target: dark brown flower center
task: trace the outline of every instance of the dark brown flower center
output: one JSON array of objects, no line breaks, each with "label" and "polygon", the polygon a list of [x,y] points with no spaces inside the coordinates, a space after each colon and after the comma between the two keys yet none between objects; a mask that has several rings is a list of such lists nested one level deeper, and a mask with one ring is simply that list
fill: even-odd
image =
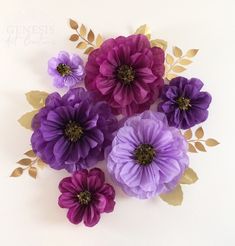
[{"label": "dark brown flower center", "polygon": [[69,121],[66,125],[64,131],[65,136],[72,142],[76,142],[83,136],[84,132],[83,128],[76,122],[74,121]]},{"label": "dark brown flower center", "polygon": [[189,110],[191,108],[190,99],[182,97],[179,97],[177,100],[178,106],[180,110]]},{"label": "dark brown flower center", "polygon": [[68,65],[61,63],[57,66],[56,70],[57,68],[57,70],[60,74],[60,75],[64,77],[65,76],[70,74],[71,73],[71,69]]},{"label": "dark brown flower center", "polygon": [[122,65],[118,67],[116,73],[117,73],[117,77],[123,84],[128,85],[129,85],[134,81],[135,77],[135,71],[131,66],[127,65]]},{"label": "dark brown flower center", "polygon": [[77,196],[78,200],[81,205],[87,205],[91,202],[92,198],[91,193],[88,191],[83,191],[77,194]]},{"label": "dark brown flower center", "polygon": [[155,149],[154,149],[152,145],[148,144],[141,144],[135,149],[134,154],[135,160],[141,165],[145,166],[151,164],[151,163],[156,155]]}]

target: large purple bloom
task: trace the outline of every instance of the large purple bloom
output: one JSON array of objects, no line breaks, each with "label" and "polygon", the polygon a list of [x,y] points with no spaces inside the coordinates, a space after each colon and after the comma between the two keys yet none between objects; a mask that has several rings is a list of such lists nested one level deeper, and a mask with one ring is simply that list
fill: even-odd
[{"label": "large purple bloom", "polygon": [[150,198],[159,194],[171,191],[177,184],[189,163],[187,155],[187,142],[176,128],[169,127],[165,115],[157,112],[146,111],[139,115],[131,117],[125,122],[123,127],[119,129],[116,136],[113,141],[112,149],[108,157],[108,169],[112,176],[128,195],[137,197],[143,199]]},{"label": "large purple bloom", "polygon": [[209,93],[200,91],[204,84],[199,79],[193,78],[189,80],[183,77],[176,77],[170,81],[170,84],[164,86],[161,97],[163,101],[159,104],[158,109],[161,112],[165,113],[167,117],[169,125],[182,129],[187,129],[206,120],[208,116],[208,108],[211,102],[211,96]]},{"label": "large purple bloom", "polygon": [[99,102],[94,101],[92,94],[86,91],[82,88],[76,88],[69,91],[62,97],[57,93],[53,93],[48,96],[45,107],[40,110],[33,120],[32,125],[34,132],[31,138],[32,147],[36,154],[44,161],[50,165],[53,169],[62,169],[64,168],[70,172],[83,168],[91,167],[104,158],[104,150],[112,142],[112,133],[117,127],[117,119],[112,115],[110,107],[106,103],[101,101]]},{"label": "large purple bloom", "polygon": [[131,115],[142,112],[150,107],[150,106],[157,98],[164,82],[162,77],[164,73],[164,51],[157,47],[152,47],[146,36],[142,35],[130,35],[132,36],[125,37],[121,36],[115,39],[109,39],[104,42],[99,49],[94,50],[88,57],[88,61],[85,67],[86,72],[85,83],[87,89],[96,93],[97,97],[107,101],[112,108],[115,114]]},{"label": "large purple bloom", "polygon": [[109,213],[113,211],[115,204],[114,197],[115,199],[115,192],[112,186],[103,182],[105,182],[104,174],[99,168],[95,168],[89,171],[83,170],[75,172],[71,177],[67,177],[62,180],[59,185],[59,188],[62,194],[59,196],[58,203],[60,207],[68,209],[67,218],[68,216],[69,221],[75,224],[79,224],[83,220],[85,225],[90,227],[93,226],[99,222],[101,213]]},{"label": "large purple bloom", "polygon": [[48,63],[48,72],[54,79],[54,86],[58,88],[66,87],[70,88],[75,86],[83,80],[85,74],[83,62],[81,58],[77,55],[74,55],[76,54],[70,56],[67,52],[63,51],[61,51],[58,55],[58,57],[54,57],[49,60]]}]

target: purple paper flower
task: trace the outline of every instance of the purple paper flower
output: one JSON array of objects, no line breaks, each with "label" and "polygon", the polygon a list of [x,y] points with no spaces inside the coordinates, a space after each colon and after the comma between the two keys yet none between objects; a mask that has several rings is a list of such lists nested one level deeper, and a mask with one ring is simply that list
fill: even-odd
[{"label": "purple paper flower", "polygon": [[193,78],[189,80],[183,77],[176,77],[170,81],[170,84],[164,86],[161,97],[163,101],[158,105],[158,111],[165,113],[167,117],[169,125],[182,129],[187,129],[206,120],[208,117],[208,108],[211,102],[211,96],[209,93],[200,91],[204,84],[199,79]]},{"label": "purple paper flower", "polygon": [[79,224],[83,220],[85,225],[91,227],[95,225],[99,222],[101,213],[109,213],[113,211],[115,204],[114,197],[115,199],[115,192],[112,186],[103,182],[105,182],[104,174],[99,168],[95,168],[89,171],[83,170],[75,172],[71,177],[67,177],[62,180],[59,185],[59,188],[62,194],[59,196],[58,203],[61,208],[67,208],[68,210],[67,216],[70,222],[74,224]]},{"label": "purple paper flower", "polygon": [[97,97],[107,101],[112,108],[115,114],[132,115],[135,113],[140,113],[149,108],[159,95],[159,92],[164,82],[162,78],[164,71],[164,51],[157,47],[151,47],[149,40],[143,35],[130,35],[132,36],[125,37],[121,36],[115,39],[109,39],[104,42],[99,49],[94,50],[88,57],[88,61],[85,68],[86,72],[85,83],[87,89],[96,93]]},{"label": "purple paper flower", "polygon": [[113,141],[112,149],[108,157],[108,169],[111,175],[128,195],[143,199],[150,198],[159,194],[171,191],[177,184],[189,163],[187,152],[187,142],[177,129],[168,126],[167,120],[164,114],[157,112],[146,111],[141,114],[130,118],[125,122],[123,127],[119,129],[116,136]]},{"label": "purple paper flower", "polygon": [[61,51],[58,55],[57,59],[56,57],[51,58],[48,62],[48,73],[52,76],[54,77],[54,86],[58,88],[66,87],[71,88],[75,86],[83,80],[85,75],[83,63],[82,59],[77,55],[74,55],[76,54],[70,56],[67,52],[63,51]]},{"label": "purple paper flower", "polygon": [[55,169],[62,169],[64,168],[70,172],[76,171],[81,168],[85,168],[93,166],[99,161],[104,158],[104,151],[107,146],[109,146],[113,138],[112,134],[117,128],[117,119],[112,115],[111,110],[107,103],[102,101],[98,102],[94,101],[93,95],[82,88],[74,88],[69,91],[62,97],[57,93],[53,93],[48,96],[45,107],[40,110],[33,120],[32,127],[34,131],[31,140],[33,149],[37,155],[45,162]]}]

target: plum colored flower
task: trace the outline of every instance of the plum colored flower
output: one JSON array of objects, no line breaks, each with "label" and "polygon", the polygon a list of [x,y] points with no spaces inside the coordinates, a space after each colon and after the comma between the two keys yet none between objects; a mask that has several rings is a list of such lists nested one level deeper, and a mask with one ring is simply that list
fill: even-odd
[{"label": "plum colored flower", "polygon": [[177,129],[168,126],[167,120],[164,114],[157,112],[146,111],[141,114],[130,118],[125,122],[123,127],[118,130],[117,134],[112,143],[112,149],[108,157],[108,161],[107,165],[110,173],[113,178],[128,195],[142,199],[146,199],[164,193],[171,191],[177,184],[189,163],[187,152],[187,142]]},{"label": "plum colored flower", "polygon": [[31,143],[34,151],[41,159],[55,169],[62,169],[64,168],[70,172],[75,171],[81,168],[87,168],[95,165],[99,161],[104,159],[104,154],[105,148],[111,144],[113,137],[113,133],[117,127],[117,119],[113,115],[110,108],[105,101],[95,102],[91,93],[86,91],[82,88],[75,88],[70,90],[62,97],[57,93],[50,94],[46,100],[46,104],[33,119],[32,126],[34,132],[31,138]]},{"label": "plum colored flower", "polygon": [[83,81],[85,74],[83,63],[82,59],[77,55],[74,55],[76,54],[70,56],[67,52],[63,51],[61,51],[58,55],[58,57],[54,57],[49,60],[48,63],[48,73],[54,78],[53,82],[55,87],[59,88],[66,87],[71,88],[75,86],[82,81]]},{"label": "plum colored flower", "polygon": [[165,113],[167,117],[169,125],[182,129],[187,129],[206,120],[208,117],[208,108],[210,104],[212,99],[210,94],[206,92],[201,92],[201,88],[203,87],[203,83],[199,79],[193,78],[189,79],[189,80],[183,77],[176,77],[170,81],[169,85],[165,85],[162,91],[161,97],[163,101],[158,105],[158,111]]},{"label": "plum colored flower", "polygon": [[84,169],[83,170],[74,172],[71,177],[67,177],[62,180],[59,185],[59,189],[62,194],[59,196],[58,203],[61,208],[67,208],[68,210],[67,217],[71,223],[75,224],[79,224],[83,219],[85,226],[91,227],[95,225],[99,222],[101,213],[109,213],[113,211],[115,204],[114,197],[115,199],[115,192],[112,186],[103,182],[105,182],[104,174],[99,168],[95,168],[88,171]]},{"label": "plum colored flower", "polygon": [[86,72],[85,85],[88,90],[95,92],[97,97],[107,101],[112,108],[115,114],[131,115],[142,112],[150,107],[150,106],[157,98],[164,82],[162,78],[164,71],[164,51],[157,47],[151,47],[150,43],[146,36],[142,35],[130,35],[132,36],[125,37],[121,36],[115,39],[109,39],[104,42],[99,49],[94,50],[88,57],[88,61],[85,67]]}]

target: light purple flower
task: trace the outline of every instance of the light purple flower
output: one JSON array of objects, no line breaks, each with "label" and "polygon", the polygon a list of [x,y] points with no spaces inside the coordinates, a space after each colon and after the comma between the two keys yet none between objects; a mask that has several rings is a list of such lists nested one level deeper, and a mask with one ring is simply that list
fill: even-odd
[{"label": "light purple flower", "polygon": [[157,112],[146,111],[141,114],[130,118],[125,122],[123,127],[119,129],[116,136],[113,141],[112,149],[108,157],[108,161],[107,165],[110,173],[114,179],[128,195],[143,199],[150,198],[157,195],[171,191],[177,184],[189,163],[187,152],[187,142],[176,128],[169,127],[165,115]]},{"label": "light purple flower", "polygon": [[74,55],[76,54],[70,56],[67,52],[63,51],[62,51],[57,55],[59,56],[51,58],[48,62],[48,73],[54,78],[53,82],[55,87],[59,88],[66,87],[71,88],[75,86],[82,81],[83,81],[85,73],[82,59],[77,55]]}]

